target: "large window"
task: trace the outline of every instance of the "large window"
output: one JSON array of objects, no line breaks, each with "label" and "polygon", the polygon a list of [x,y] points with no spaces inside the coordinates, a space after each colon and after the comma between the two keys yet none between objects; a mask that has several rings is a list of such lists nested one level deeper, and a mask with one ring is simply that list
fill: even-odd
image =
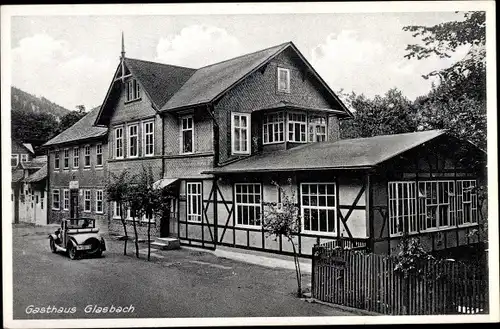
[{"label": "large window", "polygon": [[263,143],[268,144],[280,142],[284,142],[284,116],[283,112],[279,112],[275,113],[271,113],[264,116],[263,123]]},{"label": "large window", "polygon": [[64,189],[63,192],[63,210],[69,210],[69,199],[70,191],[68,189]]},{"label": "large window", "polygon": [[290,91],[290,73],[289,69],[286,69],[278,67],[277,72],[278,77],[277,81],[278,85],[277,84],[278,91],[283,92],[289,93]]},{"label": "large window", "polygon": [[52,192],[52,209],[57,210],[61,209],[60,208],[60,190],[58,189],[54,189]]},{"label": "large window", "polygon": [[403,233],[405,229],[404,225],[409,223],[408,232],[417,232],[418,230],[417,226],[416,209],[415,201],[416,197],[415,182],[390,182],[388,186],[389,188],[389,210],[390,230],[390,234],[394,235]]},{"label": "large window", "polygon": [[60,166],[60,154],[59,150],[56,150],[54,153],[54,168],[55,170],[59,170]]},{"label": "large window", "polygon": [[123,127],[116,127],[114,133],[115,131],[115,158],[123,158]]},{"label": "large window", "polygon": [[409,233],[414,233],[422,231],[444,229],[460,225],[477,223],[477,196],[475,190],[476,180],[437,180],[433,181],[418,181],[418,189],[415,181],[395,182],[389,182],[388,189],[390,235],[402,235],[407,229]]},{"label": "large window", "polygon": [[103,213],[103,191],[101,190],[96,190],[95,193],[95,205],[96,213]]},{"label": "large window", "polygon": [[120,203],[119,203],[115,201],[112,202],[113,208],[113,218],[116,219],[120,219],[122,215],[122,211]]},{"label": "large window", "polygon": [[155,122],[152,121],[148,122],[144,122],[143,125],[143,152],[144,156],[150,156],[154,155],[154,123]]},{"label": "large window", "polygon": [[306,143],[306,124],[307,122],[305,113],[300,113],[292,112],[288,114],[288,141],[293,142]]},{"label": "large window", "polygon": [[231,133],[232,141],[232,154],[250,154],[250,114],[236,113],[232,113],[232,122],[231,127],[232,135]]},{"label": "large window", "polygon": [[327,132],[327,122],[325,117],[313,115],[309,117],[309,142],[321,142],[326,141],[327,137],[326,130]]},{"label": "large window", "polygon": [[136,79],[129,79],[131,80],[127,81],[127,101],[131,101],[136,100],[141,98],[140,87],[140,86]]},{"label": "large window", "polygon": [[102,144],[97,144],[96,147],[96,166],[103,166],[103,159]]},{"label": "large window", "polygon": [[476,180],[458,180],[457,183],[457,197],[458,201],[457,206],[457,215],[458,225],[477,223],[477,203]]},{"label": "large window", "polygon": [[133,125],[128,126],[128,157],[137,157],[138,155],[138,125],[135,124]]},{"label": "large window", "polygon": [[63,161],[64,169],[69,169],[69,149],[64,149],[63,154]]},{"label": "large window", "polygon": [[261,202],[261,185],[257,183],[237,183],[235,186],[235,194],[236,200],[235,204],[236,208],[236,224],[242,226],[261,226],[262,215]]},{"label": "large window", "polygon": [[190,116],[185,116],[181,118],[181,123],[180,127],[181,131],[180,133],[181,145],[181,153],[184,154],[194,153],[194,132],[193,115],[188,115]]},{"label": "large window", "polygon": [[336,208],[335,185],[334,183],[301,183],[301,203],[302,225],[302,229],[304,232],[317,233],[326,233],[331,234],[336,232]]},{"label": "large window", "polygon": [[83,190],[84,198],[84,212],[91,212],[91,190]]},{"label": "large window", "polygon": [[202,222],[202,184],[198,182],[186,182],[187,196],[187,220],[189,221]]},{"label": "large window", "polygon": [[91,166],[91,147],[90,145],[86,145],[84,148],[84,167],[86,167],[87,168]]},{"label": "large window", "polygon": [[80,151],[78,147],[75,147],[73,150],[73,168],[75,168],[75,169],[79,168],[79,155]]}]

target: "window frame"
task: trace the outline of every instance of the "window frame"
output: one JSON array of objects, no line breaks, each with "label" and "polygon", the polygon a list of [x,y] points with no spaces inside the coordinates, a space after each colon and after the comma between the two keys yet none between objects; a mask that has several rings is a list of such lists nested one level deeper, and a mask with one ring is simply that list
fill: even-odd
[{"label": "window frame", "polygon": [[[287,142],[296,143],[308,143],[308,116],[306,112],[291,111],[287,111],[287,136],[286,138]],[[304,140],[301,139],[300,141],[294,140],[291,139],[290,135],[291,131],[293,133],[293,137],[295,138],[297,134],[296,133],[295,128],[296,123],[300,125],[300,127],[304,127]],[[293,120],[292,121],[290,117],[295,114],[296,115],[303,115],[305,119],[305,121],[301,121]],[[299,131],[300,137],[302,137],[302,131]],[[290,129],[290,125],[292,125],[293,129]],[[301,130],[301,128],[298,129]]]},{"label": "window frame", "polygon": [[[91,166],[91,146],[92,145],[88,144],[84,146],[84,169],[89,169]],[[89,161],[89,163],[87,166],[86,161],[87,157]],[[88,149],[88,153],[87,155],[87,151]]]},{"label": "window frame", "polygon": [[[75,169],[79,169],[80,165],[79,159],[80,157],[80,148],[78,147],[74,147],[73,150],[73,161],[72,168]],[[75,164],[76,162],[76,166]]]},{"label": "window frame", "polygon": [[[142,144],[143,148],[143,156],[146,157],[154,156],[155,144],[155,121],[153,120],[147,120],[149,121],[144,121],[142,122],[143,142]],[[152,152],[148,154],[148,146],[147,139],[148,135],[150,135],[152,140],[151,143],[151,148]],[[151,124],[152,130],[151,132],[147,132],[147,126]]]},{"label": "window frame", "polygon": [[[11,154],[11,167],[16,167],[18,166],[20,162],[19,158],[19,154]],[[12,161],[15,157],[16,161],[16,164],[14,165],[12,165]]]},{"label": "window frame", "polygon": [[[456,199],[456,181],[452,180],[422,180],[417,183],[419,184],[418,189],[419,199],[422,198],[419,202],[418,206],[421,207],[421,201],[423,201],[424,211],[419,208],[420,220],[420,232],[428,232],[444,230],[457,226],[455,225],[451,225],[452,217],[451,212],[452,204],[457,202]],[[436,203],[431,203],[430,206],[432,207],[436,207],[436,211],[438,215],[436,218],[436,226],[429,227],[427,224],[427,218],[429,203],[428,205],[427,189],[427,185],[425,185],[424,195],[421,198],[420,194],[421,192],[420,188],[420,184],[426,184],[429,183],[436,183],[437,188],[438,192],[436,192]],[[448,183],[448,203],[439,202],[440,183]],[[448,216],[446,225],[441,225],[441,220],[439,208],[443,206],[447,206],[447,212]],[[449,184],[452,183],[454,191],[455,196],[453,197],[453,201],[450,201],[450,191]],[[455,217],[454,221],[456,222],[456,207],[454,207],[455,211],[454,217]]]},{"label": "window frame", "polygon": [[64,170],[68,170],[70,167],[70,159],[69,161],[70,155],[69,148],[65,148],[64,150],[63,148],[63,168]]},{"label": "window frame", "polygon": [[[234,206],[235,226],[243,228],[262,228],[263,220],[263,203],[262,196],[263,192],[261,183],[234,183]],[[253,207],[254,209],[253,213],[255,214],[257,208],[259,211],[259,219],[255,218],[253,222],[257,222],[260,224],[250,224],[250,216],[247,220],[248,224],[244,224],[242,219],[241,224],[240,221],[238,207]],[[254,199],[258,195],[260,202],[256,202],[250,203],[248,200],[250,195],[252,195]],[[242,192],[238,193],[238,186],[247,186],[247,192],[245,195],[242,190]],[[253,186],[254,188],[252,193],[248,193],[248,186]],[[255,186],[259,186],[259,194],[255,193]],[[247,202],[243,202],[243,196],[246,196]],[[238,196],[241,196],[241,200],[242,201],[238,202]],[[250,211],[247,209],[247,215],[250,215]]]},{"label": "window frame", "polygon": [[[92,201],[91,203],[92,199],[91,198],[92,194],[90,189],[84,189],[83,192],[83,212],[87,213],[91,213],[92,211],[92,206],[91,208]],[[88,200],[89,207],[88,211],[87,209],[87,202]],[[87,192],[89,197],[87,200]]]},{"label": "window frame", "polygon": [[[323,142],[328,141],[328,120],[327,116],[323,115],[313,114],[311,114],[307,116],[307,138],[308,142]],[[324,127],[324,134],[318,134],[317,129],[318,131],[318,127]],[[322,119],[324,120],[324,124],[322,123],[318,123],[311,121],[316,119]],[[320,141],[316,141],[318,136],[324,136],[324,140]],[[312,140],[311,137],[311,128],[313,128],[312,135]]]},{"label": "window frame", "polygon": [[[52,210],[60,210],[61,206],[60,190],[58,189],[52,189]],[[57,194],[57,207],[53,206],[55,205],[55,197]]]},{"label": "window frame", "polygon": [[130,78],[126,83],[126,88],[125,92],[126,96],[126,100],[125,103],[136,101],[141,99],[141,90],[139,82],[134,78]]},{"label": "window frame", "polygon": [[[113,219],[121,219],[122,214],[121,213],[122,210],[119,202],[115,201],[113,201],[112,204],[113,209],[112,216]],[[118,209],[120,214],[118,216],[117,213],[117,209]]]},{"label": "window frame", "polygon": [[[301,182],[299,186],[300,196],[300,209],[301,219],[300,228],[303,233],[314,235],[320,235],[333,236],[337,234],[338,227],[337,226],[337,211],[338,207],[337,184],[334,182]],[[318,216],[318,230],[312,230],[312,222],[311,220],[310,228],[306,230],[305,219],[305,209],[320,211],[322,210],[326,211],[326,231],[321,231],[320,219]],[[309,196],[309,202],[311,199],[312,194],[310,188],[314,184],[316,187],[317,204],[313,205],[309,204],[305,206],[304,196]],[[333,231],[328,231],[328,224],[330,221],[328,215],[329,210],[333,212]],[[325,185],[325,194],[320,196],[319,192],[319,185]],[[319,197],[321,196],[325,198],[325,206],[320,206]],[[334,205],[332,206],[328,206],[328,196],[332,197]],[[309,186],[309,193],[305,194],[303,193],[305,184]],[[331,185],[333,189],[333,194],[328,194],[328,186]]]},{"label": "window frame", "polygon": [[54,170],[60,170],[60,152],[59,150],[55,150],[54,153]]},{"label": "window frame", "polygon": [[[281,93],[291,93],[290,78],[290,73],[291,75],[290,69],[278,66],[277,69],[277,91]],[[286,72],[286,87],[285,89],[281,89],[280,85],[280,81],[281,73],[284,73],[282,72]]]},{"label": "window frame", "polygon": [[[95,148],[96,152],[96,163],[95,167],[103,167],[104,158],[103,157],[103,147],[102,143],[97,143]],[[99,164],[99,155],[101,160]],[[99,151],[100,148],[100,153]]]},{"label": "window frame", "polygon": [[[247,155],[251,154],[251,142],[250,144],[251,136],[251,113],[231,112],[231,153],[234,155]],[[235,148],[235,129],[246,130],[246,151],[240,151]],[[238,126],[238,127],[235,126],[234,121],[236,116],[240,117],[246,117],[247,126],[245,127]],[[240,143],[239,148],[243,145],[240,138]],[[239,119],[240,125],[241,123],[241,119]]]},{"label": "window frame", "polygon": [[[418,208],[417,200],[419,192],[415,181],[389,181],[387,186],[388,214],[389,235],[392,237],[403,236],[405,229],[405,225],[408,225],[408,234],[414,234],[419,232],[419,219],[417,215],[417,206]],[[403,198],[403,207],[408,206],[408,213],[406,216],[409,218],[413,218],[413,223],[408,222],[408,224],[405,223],[403,217],[402,230],[400,231],[394,231],[398,223],[392,223],[400,217],[405,216],[398,213],[400,204],[398,199],[399,193],[398,187],[401,183],[407,186],[407,193],[406,198]],[[391,198],[391,192],[396,190],[396,196]],[[412,224],[416,227],[416,230],[411,230]],[[393,208],[390,201],[394,201],[394,206]],[[391,189],[392,185],[396,188]],[[411,186],[413,190],[409,190]],[[395,209],[396,213],[392,213]]]},{"label": "window frame", "polygon": [[[103,190],[95,190],[95,213],[98,214],[103,214],[104,212],[104,194]],[[99,201],[100,203],[101,210],[99,210]],[[99,195],[100,193],[100,198],[98,197]]]},{"label": "window frame", "polygon": [[[124,127],[122,126],[117,126],[115,127],[114,128],[114,158],[117,159],[124,159]],[[118,131],[120,131],[120,135],[118,138]],[[120,146],[118,146],[118,142],[120,142]],[[117,154],[120,153],[120,155]]]},{"label": "window frame", "polygon": [[70,190],[68,189],[63,189],[63,210],[69,210],[70,202],[69,203],[70,195]]},{"label": "window frame", "polygon": [[21,154],[20,162],[22,163],[23,162],[28,162],[29,156],[28,154]]},{"label": "window frame", "polygon": [[[286,127],[286,117],[284,111],[275,112],[265,113],[263,117],[262,124],[262,139],[263,145],[279,144],[285,142],[285,136],[287,132]],[[281,115],[281,121],[268,121],[270,117],[274,116],[275,114],[279,119]],[[276,133],[275,130],[277,127],[278,137],[281,136],[281,140],[273,140]],[[280,132],[280,124],[282,124],[282,129]],[[269,141],[271,137],[272,136],[273,141]],[[267,142],[266,139],[266,129],[267,131]],[[270,133],[272,129],[272,134]]]},{"label": "window frame", "polygon": [[[180,154],[184,155],[189,154],[193,154],[195,150],[194,151],[195,142],[194,144],[195,136],[194,122],[194,118],[193,114],[188,114],[190,115],[184,115],[180,117]],[[191,151],[187,152],[184,151],[184,132],[188,132],[186,131],[191,131]],[[191,119],[191,128],[184,128],[183,126],[184,120],[188,120]]]},{"label": "window frame", "polygon": [[[459,192],[458,185],[455,190],[457,204],[456,209],[456,222],[458,227],[464,227],[478,224],[479,210],[477,206],[477,191],[471,189],[477,188],[478,184],[476,179],[459,179],[461,180],[456,180],[457,186],[460,182],[461,185],[460,190],[460,194]],[[471,188],[470,195],[471,200],[466,203],[469,204],[470,202],[470,215],[471,221],[465,223],[465,208],[464,206],[466,202],[463,200],[464,196],[463,192],[464,192],[463,186],[465,182],[469,182],[469,183],[473,182],[473,187]],[[462,213],[462,218],[460,221],[459,212]],[[457,200],[462,199],[462,204]],[[473,216],[473,212],[475,209],[475,216]]]},{"label": "window frame", "polygon": [[[201,223],[203,220],[202,216],[203,202],[203,186],[202,182],[186,182],[186,221],[188,222]],[[192,206],[194,198],[196,198],[197,209],[199,212],[199,214],[193,212],[193,206]],[[196,186],[199,188],[196,193],[192,193],[193,189],[190,189],[190,186]]]},{"label": "window frame", "polygon": [[[127,157],[130,158],[138,158],[139,156],[139,124],[137,123],[131,123],[127,124]],[[132,155],[131,151],[132,145],[132,138],[135,138],[136,141],[135,146],[135,151],[136,151],[135,155]],[[132,134],[131,131],[134,127],[135,129],[135,134]]]}]

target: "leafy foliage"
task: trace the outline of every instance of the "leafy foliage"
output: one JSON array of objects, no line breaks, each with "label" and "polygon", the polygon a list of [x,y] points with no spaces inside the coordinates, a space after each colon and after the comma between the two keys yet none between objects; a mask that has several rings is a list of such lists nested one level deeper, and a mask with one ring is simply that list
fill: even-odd
[{"label": "leafy foliage", "polygon": [[424,250],[424,249],[421,245],[419,240],[415,238],[409,238],[405,236],[401,240],[399,246],[399,251],[396,257],[397,261],[394,270],[395,272],[400,274],[407,278],[411,275],[421,276],[426,274],[423,265],[429,261],[433,261],[436,259]]},{"label": "leafy foliage", "polygon": [[12,110],[11,115],[11,130],[12,138],[23,143],[31,143],[35,148],[41,145],[57,134],[59,124],[55,118],[49,114],[41,112],[36,112]]},{"label": "leafy foliage", "polygon": [[69,113],[62,117],[58,128],[58,133],[59,133],[65,130],[73,125],[87,114],[85,111],[85,107],[82,105],[77,109],[79,110],[69,112]]}]

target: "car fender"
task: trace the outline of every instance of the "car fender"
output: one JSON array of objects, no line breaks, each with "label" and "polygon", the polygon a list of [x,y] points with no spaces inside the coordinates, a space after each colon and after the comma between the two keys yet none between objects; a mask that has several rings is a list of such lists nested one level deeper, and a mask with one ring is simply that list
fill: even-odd
[{"label": "car fender", "polygon": [[100,241],[101,238],[99,234],[93,233],[83,233],[81,234],[76,234],[68,236],[68,238],[72,240],[77,244],[83,244],[90,238],[94,238]]},{"label": "car fender", "polygon": [[49,234],[49,236],[47,236],[55,241],[57,240],[57,236],[54,234]]}]

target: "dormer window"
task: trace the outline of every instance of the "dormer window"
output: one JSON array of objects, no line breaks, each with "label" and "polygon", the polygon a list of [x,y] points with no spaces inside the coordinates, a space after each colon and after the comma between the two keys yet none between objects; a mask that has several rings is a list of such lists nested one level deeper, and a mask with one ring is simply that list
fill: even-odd
[{"label": "dormer window", "polygon": [[127,82],[126,88],[127,96],[127,102],[134,101],[132,100],[137,100],[141,98],[140,90],[140,86],[136,79],[132,79],[128,81]]},{"label": "dormer window", "polygon": [[277,83],[278,83],[277,87],[279,92],[291,93],[290,92],[290,73],[289,69],[278,67],[277,76],[278,76]]}]

